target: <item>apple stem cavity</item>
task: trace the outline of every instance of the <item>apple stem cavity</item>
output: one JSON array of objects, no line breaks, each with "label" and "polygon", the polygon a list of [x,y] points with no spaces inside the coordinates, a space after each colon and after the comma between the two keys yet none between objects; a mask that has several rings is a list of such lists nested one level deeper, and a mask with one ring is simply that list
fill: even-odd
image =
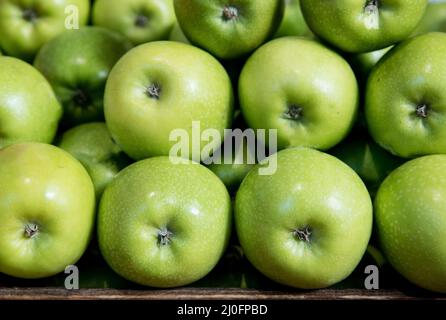
[{"label": "apple stem cavity", "polygon": [[416,107],[416,115],[421,118],[427,118],[429,113],[429,109],[427,105],[425,104],[421,104]]},{"label": "apple stem cavity", "polygon": [[135,20],[135,26],[138,27],[143,28],[147,26],[149,22],[149,18],[146,15],[142,14],[138,14]]},{"label": "apple stem cavity", "polygon": [[287,111],[283,113],[283,118],[290,120],[296,120],[300,119],[303,115],[303,108],[295,105],[290,105]]},{"label": "apple stem cavity", "polygon": [[35,22],[37,20],[38,16],[37,12],[33,9],[29,8],[25,9],[24,8],[22,15],[24,20],[28,21],[29,22]]},{"label": "apple stem cavity", "polygon": [[222,17],[224,21],[229,21],[237,19],[239,15],[239,9],[233,6],[225,6],[223,10]]},{"label": "apple stem cavity", "polygon": [[305,242],[310,243],[311,239],[312,232],[309,226],[305,226],[305,227],[297,229],[293,231],[293,235],[297,237],[300,241],[304,241]]},{"label": "apple stem cavity", "polygon": [[364,8],[365,20],[364,18],[365,26],[368,30],[375,30],[379,29],[379,1],[377,0],[367,0]]},{"label": "apple stem cavity", "polygon": [[169,244],[173,235],[174,234],[167,229],[168,228],[164,228],[158,231],[158,245],[163,246],[165,246]]},{"label": "apple stem cavity", "polygon": [[39,228],[37,224],[33,223],[30,223],[26,224],[24,229],[24,233],[26,237],[31,239],[32,238],[36,236],[39,232]]},{"label": "apple stem cavity", "polygon": [[85,91],[81,89],[77,89],[74,93],[72,99],[73,101],[76,105],[84,108],[88,106],[91,102],[91,100],[89,96]]},{"label": "apple stem cavity", "polygon": [[157,100],[160,99],[161,93],[161,87],[158,83],[154,83],[149,86],[148,86],[147,90],[147,94],[149,97]]}]

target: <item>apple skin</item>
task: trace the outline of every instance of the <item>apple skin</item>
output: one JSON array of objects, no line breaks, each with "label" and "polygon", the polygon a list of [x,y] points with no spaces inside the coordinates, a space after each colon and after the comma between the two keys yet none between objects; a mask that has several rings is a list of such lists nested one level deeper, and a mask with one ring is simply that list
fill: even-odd
[{"label": "apple skin", "polygon": [[24,60],[31,61],[42,45],[58,35],[66,31],[65,23],[69,15],[65,11],[68,6],[74,6],[78,9],[79,25],[84,26],[88,21],[90,9],[90,2],[87,0],[29,0],[25,1],[15,0],[2,0],[0,3],[0,46],[8,55],[17,57]]},{"label": "apple skin", "polygon": [[[121,171],[106,189],[100,203],[98,222],[98,236],[100,248],[104,257],[113,270],[125,278],[139,284],[155,287],[175,287],[189,284],[200,279],[210,272],[224,253],[229,240],[232,222],[230,197],[224,185],[210,170],[196,163],[180,164],[171,163],[169,157],[156,157],[138,162]],[[172,233],[163,245],[161,231],[168,231]]]},{"label": "apple skin", "polygon": [[96,0],[93,9],[93,24],[119,32],[131,41],[135,45],[153,41],[164,40],[168,38],[176,20],[172,0]]},{"label": "apple skin", "polygon": [[413,33],[413,35],[418,35],[430,32],[436,32],[434,31],[442,32],[446,32],[446,1],[438,0],[436,1],[429,2],[424,15],[421,21],[418,25],[416,29]]},{"label": "apple skin", "polygon": [[22,142],[35,142],[52,143],[57,130],[59,121],[62,115],[62,108],[57,99],[50,85],[44,77],[32,66],[22,61],[12,57],[0,56],[0,148],[13,143]]},{"label": "apple skin", "polygon": [[248,0],[216,1],[200,0],[174,0],[174,6],[177,19],[184,33],[191,43],[208,51],[216,57],[220,59],[227,60],[239,58],[248,54],[253,51],[275,33],[279,26],[284,13],[284,0],[258,0],[254,1]]},{"label": "apple skin", "polygon": [[[47,277],[63,271],[67,265],[74,264],[81,257],[88,245],[92,234],[95,217],[95,199],[93,185],[89,176],[81,164],[68,153],[54,146],[38,143],[25,143],[12,145],[0,150],[0,272],[16,277],[29,279]],[[27,236],[26,225],[36,224],[38,228],[37,232],[32,236]]]},{"label": "apple skin", "polygon": [[[446,33],[430,33],[409,39],[397,46],[384,57],[373,70],[367,83],[365,112],[369,130],[376,142],[392,153],[401,157],[408,158],[431,154],[446,153],[446,129],[444,121],[446,114],[446,93],[443,85],[446,66],[444,59],[446,52]],[[435,50],[431,50],[432,46],[435,46]]]},{"label": "apple skin", "polygon": [[359,130],[355,130],[349,137],[332,149],[331,148],[330,153],[348,165],[359,175],[366,185],[373,197],[381,184],[381,183],[388,175],[392,171],[402,164],[404,160],[394,156],[376,144],[368,134]]},{"label": "apple skin", "polygon": [[[413,31],[422,18],[427,4],[427,0],[319,0],[301,0],[301,8],[306,21],[310,28],[316,35],[345,52],[358,53],[373,51],[387,47],[403,40],[409,36]],[[366,8],[376,8],[378,16],[377,27],[368,23],[370,15],[366,15]],[[374,1],[378,2],[378,7],[372,5]]]},{"label": "apple skin", "polygon": [[84,166],[92,179],[95,188],[96,198],[99,200],[105,188],[121,170],[133,162],[128,156],[124,154],[120,147],[113,141],[105,123],[98,122],[80,125],[69,130],[64,133],[58,146],[68,152],[81,162]]},{"label": "apple skin", "polygon": [[79,30],[66,31],[43,46],[35,59],[34,66],[48,79],[64,109],[63,121],[66,126],[70,126],[93,121],[100,121],[104,119],[103,106],[103,97],[107,78],[114,64],[130,49],[131,45],[120,35],[106,29],[95,27],[85,27]]},{"label": "apple skin", "polygon": [[377,233],[380,240],[382,250],[390,263],[398,272],[414,284],[429,290],[446,293],[446,228],[446,155],[433,155],[419,158],[408,162],[390,174],[380,187],[374,204]]},{"label": "apple skin", "polygon": [[[169,136],[173,129],[185,129],[192,138],[192,121],[200,121],[201,130],[212,128],[218,130],[223,138],[225,128],[230,128],[233,117],[233,106],[234,100],[230,78],[220,63],[205,51],[183,43],[167,41],[147,43],[137,47],[128,52],[114,67],[107,82],[105,93],[105,116],[107,125],[114,139],[129,156],[137,160],[150,157],[168,155],[175,141],[169,141]],[[156,87],[158,95],[154,95],[149,92],[151,87]],[[222,141],[214,141],[216,150]],[[208,143],[202,142],[201,148]]]},{"label": "apple skin", "polygon": [[262,46],[249,58],[242,71],[239,82],[239,97],[242,113],[249,126],[255,129],[278,129],[278,149],[299,146],[310,147],[320,149],[328,149],[340,142],[348,133],[352,127],[356,119],[358,104],[358,86],[354,73],[346,61],[337,54],[315,41],[296,37],[286,37],[273,40]]},{"label": "apple skin", "polygon": [[[304,148],[293,148],[277,152],[277,172],[273,175],[259,175],[257,168],[252,169],[241,185],[236,197],[235,206],[235,220],[238,237],[248,259],[259,271],[276,282],[293,287],[311,289],[328,287],[346,278],[356,267],[366,250],[372,229],[372,204],[367,189],[361,180],[351,168],[334,157],[316,150]],[[308,242],[296,234],[297,230],[302,230],[308,226],[311,232]]]},{"label": "apple skin", "polygon": [[173,41],[180,42],[188,44],[190,43],[189,41],[184,34],[184,33],[178,23],[175,23],[175,24],[169,36],[169,41]]},{"label": "apple skin", "polygon": [[289,36],[304,36],[311,37],[312,34],[304,19],[300,6],[300,0],[285,0],[285,7],[284,16],[280,25],[277,31],[274,36],[274,38]]}]

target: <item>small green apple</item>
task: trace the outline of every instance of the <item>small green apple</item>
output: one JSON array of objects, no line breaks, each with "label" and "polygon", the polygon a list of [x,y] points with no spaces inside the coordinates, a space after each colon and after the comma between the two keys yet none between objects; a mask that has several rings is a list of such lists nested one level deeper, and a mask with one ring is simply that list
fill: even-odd
[{"label": "small green apple", "polygon": [[184,33],[190,42],[208,51],[220,59],[234,59],[248,54],[254,50],[275,33],[282,19],[284,10],[284,0],[255,0],[257,1],[247,0],[215,1],[202,0],[174,0],[175,12],[179,23]]},{"label": "small green apple", "polygon": [[380,187],[375,200],[375,215],[377,231],[384,254],[392,266],[407,279],[417,285],[429,290],[446,293],[446,189],[446,155],[433,155],[419,158],[408,162],[390,174]]},{"label": "small green apple", "polygon": [[312,34],[305,21],[300,7],[300,0],[285,0],[285,9],[284,16],[278,30],[277,31],[274,36],[275,38],[279,37],[290,36],[311,36]]},{"label": "small green apple", "polygon": [[396,155],[407,158],[415,157],[429,154],[446,153],[446,127],[445,123],[446,109],[446,92],[443,85],[446,66],[444,57],[446,53],[446,33],[430,33],[409,39],[397,46],[383,58],[373,70],[367,84],[365,111],[367,121],[370,132],[374,139],[383,147]]},{"label": "small green apple", "polygon": [[255,129],[278,129],[278,149],[296,146],[303,146],[321,149],[327,149],[339,143],[348,133],[352,127],[356,118],[358,103],[358,87],[354,73],[346,61],[337,54],[315,41],[294,37],[287,37],[274,40],[264,45],[255,52],[248,60],[242,71],[239,82],[239,98],[243,115],[249,126]]},{"label": "small green apple", "polygon": [[130,40],[133,44],[137,45],[147,42],[167,39],[175,23],[175,15],[172,0],[96,0],[93,9],[93,24],[113,30],[120,33]]},{"label": "small green apple", "polygon": [[236,197],[235,206],[235,220],[238,237],[248,259],[257,269],[270,278],[282,284],[299,288],[321,288],[330,286],[344,279],[351,274],[365,253],[372,230],[372,203],[365,185],[352,169],[334,157],[312,149],[300,148],[292,148],[281,151],[273,156],[277,157],[277,172],[272,175],[261,175],[255,166],[242,183]]},{"label": "small green apple", "polygon": [[104,257],[113,270],[128,280],[144,285],[155,287],[174,287],[189,284],[202,278],[212,270],[223,254],[229,239],[231,228],[231,201],[225,186],[210,170],[196,163],[180,164],[173,164],[168,157],[156,157],[138,162],[121,171],[106,189],[100,203],[98,222],[98,236],[100,248]]},{"label": "small green apple", "polygon": [[[161,41],[141,45],[128,52],[114,67],[107,82],[105,93],[105,116],[107,125],[114,139],[128,155],[135,159],[141,159],[154,156],[169,155],[171,149],[176,143],[170,140],[171,132],[176,129],[184,129],[192,139],[192,121],[198,121],[202,130],[216,129],[223,138],[225,128],[229,128],[232,122],[233,96],[231,82],[225,70],[217,60],[205,51],[183,43],[168,41]],[[222,140],[212,142],[217,150]],[[206,144],[201,140],[202,149]]]},{"label": "small green apple", "polygon": [[426,9],[425,13],[421,21],[416,29],[412,35],[418,35],[430,32],[434,32],[437,31],[442,32],[446,32],[446,0],[434,0],[436,1],[431,0],[428,5]]},{"label": "small green apple", "polygon": [[61,33],[70,28],[77,28],[86,24],[88,20],[90,8],[90,2],[85,0],[0,0],[0,45],[7,54],[13,56],[30,61],[35,55],[42,45]]},{"label": "small green apple", "polygon": [[380,184],[388,175],[392,171],[402,164],[403,160],[394,156],[379,146],[364,132],[357,130],[355,130],[348,138],[334,148],[330,150],[330,153],[351,167],[362,179],[368,188],[372,195],[374,195]]},{"label": "small green apple", "polygon": [[427,4],[427,0],[311,0],[301,0],[301,8],[306,21],[311,29],[316,35],[338,48],[346,52],[359,53],[373,51],[387,47],[403,40],[411,34],[422,18]]},{"label": "small green apple", "polygon": [[0,150],[0,272],[16,277],[25,278],[42,278],[56,274],[64,270],[67,265],[73,264],[81,257],[88,245],[92,234],[95,217],[95,201],[93,184],[88,174],[79,162],[66,152],[51,145],[36,143],[24,143],[12,145]]},{"label": "small green apple", "polygon": [[0,148],[13,143],[22,142],[38,142],[51,143],[57,131],[59,121],[62,115],[62,109],[50,85],[44,77],[35,68],[24,62],[15,58],[0,56]]},{"label": "small green apple", "polygon": [[41,48],[35,60],[34,65],[48,79],[64,109],[64,115],[63,120],[64,124],[70,126],[88,122],[103,120],[103,97],[107,78],[113,66],[126,51],[130,49],[130,45],[120,36],[109,30],[97,27],[85,27],[79,30],[68,31],[51,40]]},{"label": "small green apple", "polygon": [[60,142],[59,147],[67,151],[82,163],[89,173],[95,187],[96,197],[99,200],[105,188],[114,178],[120,171],[131,163],[131,159],[123,153],[120,147],[113,141],[105,123],[88,123],[73,128],[64,133]]}]

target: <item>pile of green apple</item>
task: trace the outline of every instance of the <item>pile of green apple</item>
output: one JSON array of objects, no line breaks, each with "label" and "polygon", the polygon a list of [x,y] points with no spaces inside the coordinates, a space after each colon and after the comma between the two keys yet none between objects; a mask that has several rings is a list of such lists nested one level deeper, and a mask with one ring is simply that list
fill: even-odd
[{"label": "pile of green apple", "polygon": [[[17,278],[34,279],[56,275],[78,261],[96,240],[106,262],[119,275],[141,285],[166,288],[187,285],[202,279],[218,264],[230,242],[239,243],[247,259],[258,271],[280,284],[308,289],[329,287],[347,278],[357,267],[371,242],[380,249],[391,266],[409,281],[425,289],[446,293],[446,33],[446,2],[419,0],[64,0],[0,0],[0,154],[0,273]],[[179,128],[192,135],[192,121],[199,121],[201,130],[213,129],[223,137],[226,128],[277,130],[278,152],[257,164],[198,164],[192,156],[177,162],[170,153],[175,144],[169,135]],[[221,141],[191,142],[191,149],[219,148]],[[278,167],[273,175],[262,175],[260,169],[274,158]],[[250,150],[242,148],[237,152],[245,154]]]}]

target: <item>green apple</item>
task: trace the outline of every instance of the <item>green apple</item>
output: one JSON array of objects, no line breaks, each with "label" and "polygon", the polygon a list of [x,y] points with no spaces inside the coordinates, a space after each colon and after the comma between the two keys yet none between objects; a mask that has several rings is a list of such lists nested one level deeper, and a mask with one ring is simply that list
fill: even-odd
[{"label": "green apple", "polygon": [[119,146],[113,141],[105,123],[91,123],[80,125],[71,129],[64,133],[60,142],[59,147],[67,151],[82,163],[89,173],[95,187],[96,197],[99,200],[105,188],[121,170],[130,164],[131,160],[124,154]]},{"label": "green apple", "polygon": [[236,197],[235,206],[235,220],[238,237],[248,259],[257,269],[270,278],[282,284],[299,288],[321,288],[330,286],[344,279],[351,274],[360,261],[366,250],[372,229],[372,203],[365,185],[352,169],[334,157],[316,150],[304,148],[293,148],[281,151],[273,156],[277,157],[277,172],[272,175],[260,175],[256,167],[250,172],[241,185]]},{"label": "green apple", "polygon": [[192,43],[208,51],[220,59],[234,59],[248,54],[257,48],[276,32],[283,16],[284,8],[284,0],[258,0],[254,1],[248,0],[214,1],[204,0],[174,0],[175,12],[179,23],[184,33]]},{"label": "green apple", "polygon": [[42,45],[61,33],[70,28],[76,28],[86,24],[88,20],[90,8],[90,2],[87,0],[0,0],[0,45],[7,54],[13,56],[30,61],[35,55]]},{"label": "green apple", "polygon": [[431,0],[427,7],[424,15],[413,34],[418,35],[430,32],[438,31],[441,32],[446,32],[446,0]]},{"label": "green apple", "polygon": [[377,231],[384,254],[392,266],[402,275],[413,283],[426,289],[446,293],[446,190],[446,155],[433,155],[419,158],[408,162],[390,174],[380,187],[375,202],[375,215]]},{"label": "green apple", "polygon": [[388,175],[392,171],[402,164],[403,160],[394,156],[379,146],[364,132],[357,130],[355,130],[348,138],[334,148],[330,150],[330,153],[348,165],[362,178],[372,195],[375,193],[381,183]]},{"label": "green apple", "polygon": [[274,40],[264,45],[255,52],[248,60],[242,71],[239,82],[239,95],[242,112],[248,125],[255,129],[278,129],[278,145],[279,149],[297,146],[303,146],[321,149],[327,149],[339,143],[349,132],[356,118],[358,103],[358,87],[354,73],[346,61],[337,54],[314,41],[295,37],[287,37]]},{"label": "green apple", "polygon": [[93,24],[107,28],[119,32],[131,41],[135,45],[147,42],[167,39],[176,21],[172,0],[96,0],[93,9]]},{"label": "green apple", "polygon": [[22,142],[38,142],[51,143],[56,133],[59,121],[62,115],[62,109],[51,87],[45,78],[35,68],[24,62],[15,58],[2,56],[0,59],[0,148],[13,143]]},{"label": "green apple", "polygon": [[81,164],[68,153],[54,146],[38,143],[24,143],[12,145],[0,150],[0,272],[16,277],[25,278],[41,278],[53,275],[62,271],[69,265],[74,264],[81,257],[88,245],[92,234],[95,217],[95,201],[93,184],[88,174]]},{"label": "green apple", "polygon": [[310,36],[312,34],[305,21],[300,7],[300,0],[285,0],[285,11],[284,16],[278,30],[273,37],[296,36]]},{"label": "green apple", "polygon": [[446,69],[446,64],[444,58],[446,54],[446,33],[430,33],[409,39],[397,46],[379,62],[370,75],[367,87],[365,113],[370,132],[375,140],[383,147],[396,155],[407,158],[438,153],[446,153],[446,128],[444,119],[446,115],[446,92],[443,85],[443,80]]},{"label": "green apple", "polygon": [[422,18],[427,4],[427,0],[301,0],[301,8],[306,21],[313,32],[318,36],[343,51],[357,53],[373,51],[387,47],[403,40],[411,34]]},{"label": "green apple", "polygon": [[[114,139],[128,155],[135,159],[141,159],[156,156],[169,155],[172,147],[177,143],[169,139],[173,130],[184,129],[192,140],[192,121],[199,122],[201,130],[216,129],[223,138],[225,128],[229,128],[232,122],[233,96],[231,82],[225,70],[218,61],[205,51],[183,43],[166,41],[160,41],[142,45],[131,50],[114,67],[107,82],[105,94],[105,116],[107,125]],[[221,142],[216,140],[208,143],[217,149]],[[201,149],[208,144],[201,141]]]},{"label": "green apple", "polygon": [[113,66],[130,47],[129,43],[124,40],[121,36],[109,30],[97,27],[85,27],[79,30],[68,31],[55,38],[42,47],[35,60],[34,65],[48,79],[64,109],[63,123],[70,126],[88,122],[104,120],[103,103],[103,97],[107,78]]},{"label": "green apple", "polygon": [[200,279],[210,272],[222,256],[228,243],[231,229],[231,205],[230,198],[223,183],[208,169],[196,163],[172,164],[170,157],[156,157],[138,162],[121,171],[106,189],[100,203],[98,222],[98,236],[100,248],[104,257],[113,270],[125,278],[139,284],[155,287],[174,287],[189,284]]}]

